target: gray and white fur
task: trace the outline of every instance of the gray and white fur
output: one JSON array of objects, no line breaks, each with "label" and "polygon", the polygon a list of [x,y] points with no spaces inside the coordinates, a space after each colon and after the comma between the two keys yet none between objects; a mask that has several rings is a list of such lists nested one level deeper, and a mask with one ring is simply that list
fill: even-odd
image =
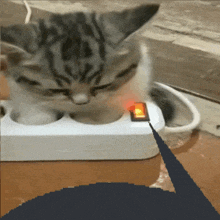
[{"label": "gray and white fur", "polygon": [[[111,12],[100,14],[93,12],[79,12],[64,14],[54,14],[48,19],[41,19],[34,23],[13,25],[6,27],[1,27],[1,53],[7,57],[7,71],[3,72],[7,79],[10,89],[10,97],[13,102],[15,111],[19,113],[17,119],[18,123],[39,125],[52,122],[56,120],[58,112],[68,112],[77,120],[82,122],[96,124],[113,122],[119,118],[128,107],[128,103],[153,99],[162,110],[166,121],[172,119],[174,109],[167,95],[154,86],[151,77],[151,62],[147,52],[146,45],[134,34],[151,19],[159,9],[159,5],[152,5],[144,5],[131,9],[127,9],[121,12]],[[142,65],[147,66],[147,71],[143,71]],[[143,64],[143,55],[146,59]]]}]

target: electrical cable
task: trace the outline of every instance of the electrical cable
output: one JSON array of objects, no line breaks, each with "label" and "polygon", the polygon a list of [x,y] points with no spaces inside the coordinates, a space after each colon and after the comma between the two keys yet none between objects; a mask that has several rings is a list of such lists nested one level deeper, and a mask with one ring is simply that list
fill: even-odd
[{"label": "electrical cable", "polygon": [[168,91],[173,94],[180,100],[188,107],[192,114],[193,119],[191,123],[190,124],[178,127],[169,127],[165,126],[165,133],[172,133],[185,132],[194,129],[200,124],[200,120],[201,120],[200,114],[196,107],[195,108],[194,104],[189,101],[184,95],[172,88],[168,86],[161,83],[155,82],[157,85]]},{"label": "electrical cable", "polygon": [[25,24],[29,23],[30,21],[31,16],[32,12],[32,11],[29,5],[26,0],[23,0],[23,4],[24,3],[27,10],[27,14],[25,20]]}]

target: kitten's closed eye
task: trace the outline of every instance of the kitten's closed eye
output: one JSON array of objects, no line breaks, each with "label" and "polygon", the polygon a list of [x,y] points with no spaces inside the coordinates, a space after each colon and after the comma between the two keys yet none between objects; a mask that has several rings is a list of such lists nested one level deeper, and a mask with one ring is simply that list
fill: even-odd
[{"label": "kitten's closed eye", "polygon": [[30,65],[24,65],[24,67],[28,68],[28,69],[40,72],[42,69],[42,67],[38,65],[32,64]]},{"label": "kitten's closed eye", "polygon": [[40,83],[34,80],[31,80],[23,76],[21,76],[15,81],[18,83],[24,83],[32,86],[41,85]]},{"label": "kitten's closed eye", "polygon": [[60,95],[61,94],[66,96],[70,96],[71,92],[70,90],[66,89],[48,89],[44,91],[43,94],[45,96],[53,96]]},{"label": "kitten's closed eye", "polygon": [[101,90],[107,88],[113,84],[111,83],[104,85],[91,88],[90,91],[91,95],[94,96],[96,95],[98,90]]}]

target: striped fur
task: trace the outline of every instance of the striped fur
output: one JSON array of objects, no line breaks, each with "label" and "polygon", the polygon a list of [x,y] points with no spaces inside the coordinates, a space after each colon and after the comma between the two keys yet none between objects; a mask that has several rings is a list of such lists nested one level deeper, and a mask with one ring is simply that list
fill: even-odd
[{"label": "striped fur", "polygon": [[[137,101],[143,100],[150,87],[150,63],[149,66],[149,72],[142,74],[140,79],[136,70],[139,64],[141,55],[139,49],[139,41],[132,37],[134,33],[152,18],[158,10],[159,5],[147,5],[119,12],[113,12],[98,14],[91,12],[80,12],[65,14],[54,14],[48,19],[41,19],[34,23],[10,26],[1,28],[1,44],[3,54],[7,55],[8,61],[8,71],[4,73],[8,79],[11,91],[11,97],[15,105],[15,109],[20,112],[21,118],[31,114],[30,109],[35,112],[35,120],[32,115],[29,119],[19,119],[22,123],[29,124],[39,124],[43,123],[40,119],[36,119],[38,114],[40,118],[42,111],[46,117],[50,115],[48,122],[54,119],[55,111],[71,112],[76,115],[82,114],[82,119],[86,114],[86,117],[97,118],[92,116],[97,112],[99,119],[95,119],[96,122],[107,123],[117,119],[126,107],[124,104],[130,100]],[[147,83],[142,88],[138,88],[139,83],[137,79]],[[113,116],[109,116],[110,111]]]}]

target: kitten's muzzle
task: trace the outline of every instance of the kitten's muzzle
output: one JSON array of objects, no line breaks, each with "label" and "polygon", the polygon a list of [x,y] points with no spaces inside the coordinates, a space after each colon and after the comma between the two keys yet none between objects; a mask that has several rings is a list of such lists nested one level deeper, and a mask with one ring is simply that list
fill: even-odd
[{"label": "kitten's muzzle", "polygon": [[76,94],[78,95],[70,96],[69,97],[70,99],[73,103],[77,105],[81,105],[88,104],[90,101],[89,97],[85,94]]}]

